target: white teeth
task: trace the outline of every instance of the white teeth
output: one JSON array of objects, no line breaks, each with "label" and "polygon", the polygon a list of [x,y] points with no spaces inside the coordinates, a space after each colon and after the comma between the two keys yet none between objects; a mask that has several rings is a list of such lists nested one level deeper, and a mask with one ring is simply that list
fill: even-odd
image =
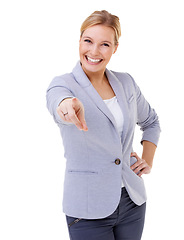
[{"label": "white teeth", "polygon": [[92,62],[93,63],[97,63],[101,61],[101,59],[93,59],[87,56],[88,61]]}]

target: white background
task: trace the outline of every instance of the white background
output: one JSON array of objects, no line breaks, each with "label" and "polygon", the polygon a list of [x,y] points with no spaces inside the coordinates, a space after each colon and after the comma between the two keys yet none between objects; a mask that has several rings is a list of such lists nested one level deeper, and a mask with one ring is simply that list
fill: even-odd
[{"label": "white background", "polygon": [[[112,58],[108,68],[118,71],[128,72],[132,75],[147,99],[156,110],[160,118],[162,132],[154,163],[153,173],[144,177],[147,189],[148,199],[146,221],[142,240],[184,239],[182,218],[184,213],[183,174],[184,163],[183,148],[183,138],[184,134],[183,125],[184,118],[183,109],[183,85],[184,37],[183,28],[184,18],[182,1],[158,0],[98,1],[26,0],[5,0],[0,3],[0,109],[1,113],[0,136],[1,140],[0,155],[0,239],[5,240],[17,239],[22,240],[54,240],[69,240],[64,214],[62,212],[62,197],[65,162],[59,130],[46,108],[45,92],[50,82],[54,76],[70,72],[78,60],[78,46],[80,26],[84,19],[94,11],[106,9],[110,12],[119,16],[122,27],[122,35],[118,51]],[[139,143],[141,134],[138,128],[135,137],[134,150],[141,154],[141,147]]]}]

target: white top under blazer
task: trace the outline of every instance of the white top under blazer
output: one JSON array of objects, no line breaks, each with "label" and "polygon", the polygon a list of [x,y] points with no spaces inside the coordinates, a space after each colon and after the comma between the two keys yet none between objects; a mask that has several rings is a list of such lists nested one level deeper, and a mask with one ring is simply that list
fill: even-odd
[{"label": "white top under blazer", "polygon": [[117,127],[116,125],[119,134],[120,136],[121,137],[123,129],[123,125],[124,119],[123,114],[121,110],[116,96],[113,97],[113,98],[105,100],[104,101],[107,106],[111,112],[115,120]]}]

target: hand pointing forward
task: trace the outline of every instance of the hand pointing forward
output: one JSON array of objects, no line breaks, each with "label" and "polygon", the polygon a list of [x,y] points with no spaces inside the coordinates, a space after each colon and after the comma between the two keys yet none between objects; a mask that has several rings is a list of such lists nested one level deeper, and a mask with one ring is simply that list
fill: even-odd
[{"label": "hand pointing forward", "polygon": [[84,107],[82,103],[76,98],[67,98],[62,101],[57,108],[57,112],[61,119],[66,122],[75,124],[78,129],[81,130],[87,131],[88,129],[85,119],[84,111]]}]

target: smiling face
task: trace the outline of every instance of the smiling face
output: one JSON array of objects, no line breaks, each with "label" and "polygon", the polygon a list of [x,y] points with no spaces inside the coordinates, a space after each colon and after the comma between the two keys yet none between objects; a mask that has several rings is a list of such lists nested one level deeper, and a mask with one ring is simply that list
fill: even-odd
[{"label": "smiling face", "polygon": [[106,66],[110,60],[112,54],[116,52],[118,45],[115,45],[115,34],[114,30],[110,27],[109,27],[102,25],[94,25],[94,26],[87,28],[83,33],[80,39],[79,50],[80,55],[80,59],[82,66],[83,69],[87,75],[90,75],[90,73],[104,73],[106,68]]}]

